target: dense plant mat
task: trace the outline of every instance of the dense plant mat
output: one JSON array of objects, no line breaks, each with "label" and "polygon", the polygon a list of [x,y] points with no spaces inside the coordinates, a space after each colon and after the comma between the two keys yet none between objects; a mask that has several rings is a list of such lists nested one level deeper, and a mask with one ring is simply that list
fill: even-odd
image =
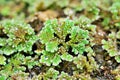
[{"label": "dense plant mat", "polygon": [[0,0],[0,80],[120,80],[120,0]]}]

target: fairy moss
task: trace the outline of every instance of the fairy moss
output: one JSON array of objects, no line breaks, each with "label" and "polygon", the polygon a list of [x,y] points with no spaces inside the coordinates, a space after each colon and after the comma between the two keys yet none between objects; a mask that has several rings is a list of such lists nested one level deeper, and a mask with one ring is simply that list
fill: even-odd
[{"label": "fairy moss", "polygon": [[37,80],[35,79],[42,80],[120,80],[120,50],[119,52],[120,46],[120,0],[0,0],[0,80]]}]

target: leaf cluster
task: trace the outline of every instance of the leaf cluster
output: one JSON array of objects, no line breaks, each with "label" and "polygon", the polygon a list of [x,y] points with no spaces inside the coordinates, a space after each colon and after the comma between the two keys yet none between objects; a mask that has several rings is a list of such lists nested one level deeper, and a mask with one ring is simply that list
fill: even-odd
[{"label": "leaf cluster", "polygon": [[23,51],[26,52],[30,52],[32,49],[32,45],[36,42],[37,38],[37,36],[36,36],[34,31],[31,27],[31,26],[21,21],[13,20],[4,20],[6,21],[2,21],[1,24],[1,30],[4,34],[6,36],[2,38],[1,36],[0,41],[1,41],[0,44],[1,48],[0,49],[1,54],[10,55],[14,53],[15,52],[19,52]]},{"label": "leaf cluster", "polygon": [[[83,51],[84,53],[86,47],[85,46],[90,42],[87,39],[89,38],[89,34],[87,30],[84,30],[79,27],[80,26],[75,26],[73,21],[69,20],[61,21],[59,24],[56,19],[54,20],[49,20],[45,23],[45,27],[43,28],[42,29],[40,33],[39,34],[41,35],[39,35],[41,43],[45,45],[45,50],[42,51],[42,55],[40,61],[50,66],[52,64],[56,66],[62,61],[60,60],[72,61],[73,55],[81,54],[83,54]],[[72,52],[73,54],[72,56],[71,54]],[[71,53],[70,51],[71,48]]]}]

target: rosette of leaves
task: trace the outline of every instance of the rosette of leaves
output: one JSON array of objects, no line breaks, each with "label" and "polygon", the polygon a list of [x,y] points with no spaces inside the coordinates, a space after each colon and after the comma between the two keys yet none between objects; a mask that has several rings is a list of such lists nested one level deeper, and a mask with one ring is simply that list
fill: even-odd
[{"label": "rosette of leaves", "polygon": [[92,22],[92,20],[91,20],[84,15],[82,15],[78,18],[75,18],[74,21],[75,24],[80,26],[82,28],[89,31],[90,34],[94,35],[96,32],[96,25],[91,24]]},{"label": "rosette of leaves", "polygon": [[78,26],[75,26],[73,21],[69,20],[66,20],[58,22],[55,18],[54,20],[49,20],[45,22],[45,26],[44,26],[39,34],[41,44],[42,44],[46,45],[44,47],[46,48],[42,51],[42,55],[40,61],[40,62],[44,63],[49,66],[52,64],[55,66],[56,66],[62,61],[60,60],[72,61],[74,56],[74,55],[83,54],[84,50],[85,52],[86,45],[90,42],[87,39],[89,38],[89,34],[87,30],[82,29]]},{"label": "rosette of leaves", "polygon": [[119,23],[120,15],[119,11],[120,9],[120,1],[118,0],[112,0],[111,2],[108,0],[104,1],[107,2],[106,6],[100,6],[108,9],[104,10],[102,8],[101,13],[102,11],[101,16],[103,19],[102,24],[105,30],[106,28],[106,30],[113,29],[120,29],[120,21]]},{"label": "rosette of leaves", "polygon": [[[97,6],[99,5],[100,1],[98,0],[93,1],[95,0],[82,0],[81,3],[82,7],[81,5],[83,11],[84,9],[85,11],[84,15],[90,19],[92,20],[90,21],[94,21],[100,18],[99,14],[100,10]],[[92,3],[92,4],[91,5],[91,3]]]},{"label": "rosette of leaves", "polygon": [[109,10],[112,14],[112,18],[115,19],[119,19],[120,18],[119,15],[120,15],[119,12],[120,8],[120,4],[119,0],[113,0],[112,4],[109,8]]},{"label": "rosette of leaves", "polygon": [[119,23],[120,16],[120,12],[119,14],[120,8],[120,1],[118,0],[114,0],[111,7],[110,6],[110,10],[112,14],[112,22],[115,24],[113,24],[116,28],[120,29],[120,21]]},{"label": "rosette of leaves", "polygon": [[97,31],[97,26],[90,23],[92,23],[92,20],[91,20],[84,15],[82,15],[78,18],[74,18],[74,20],[73,20],[75,24],[75,25],[79,25],[79,27],[85,30],[88,30],[89,31],[89,35],[90,39],[89,37],[89,42],[91,46],[91,47],[96,44],[95,42],[95,40],[96,42],[95,37],[92,36],[95,36],[97,33],[96,29]]},{"label": "rosette of leaves", "polygon": [[80,54],[76,57],[74,57],[73,63],[76,64],[77,69],[80,69],[80,72],[84,71],[85,68],[87,72],[91,72],[97,70],[98,66],[95,60],[89,52],[87,55],[88,57],[88,61],[86,57]]},{"label": "rosette of leaves", "polygon": [[1,30],[4,34],[2,35],[6,37],[1,37],[0,40],[1,41],[0,44],[1,48],[0,49],[1,54],[9,55],[15,52],[19,51],[30,52],[32,49],[32,45],[36,42],[37,38],[37,36],[36,36],[34,31],[30,25],[25,23],[25,22],[17,20],[5,20],[1,22]]},{"label": "rosette of leaves", "polygon": [[[118,33],[113,32],[108,35],[108,40],[102,40],[102,44],[103,44],[102,48],[106,50],[111,57],[115,57],[115,59],[119,64],[120,62],[120,56],[119,47],[118,49],[120,42],[119,43],[120,35],[120,31],[116,32]],[[117,41],[117,39],[118,39],[118,40]]]}]

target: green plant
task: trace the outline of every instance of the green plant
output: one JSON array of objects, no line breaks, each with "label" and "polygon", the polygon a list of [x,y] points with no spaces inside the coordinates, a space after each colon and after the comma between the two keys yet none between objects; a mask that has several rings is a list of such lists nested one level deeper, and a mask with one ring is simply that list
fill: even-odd
[{"label": "green plant", "polygon": [[102,45],[103,49],[105,49],[111,57],[115,57],[115,59],[119,64],[120,62],[120,57],[118,47],[117,45],[119,44],[119,41],[116,40],[120,38],[119,35],[120,31],[116,32],[118,33],[113,32],[109,34],[108,39],[109,40],[102,40],[103,47]]},{"label": "green plant", "polygon": [[6,58],[2,55],[0,55],[0,61],[1,61],[0,63],[1,65],[5,65],[6,64],[5,60],[6,62]]},{"label": "green plant", "polygon": [[[71,55],[72,52],[74,55],[83,54],[83,51],[84,53],[86,47],[85,46],[90,42],[87,39],[89,38],[89,34],[87,30],[84,30],[79,27],[80,26],[75,26],[73,21],[69,20],[61,21],[59,24],[56,19],[54,20],[50,20],[46,21],[45,25],[39,34],[40,40],[41,43],[45,45],[45,49],[41,52],[42,54],[40,61],[40,62],[44,63],[49,66],[52,64],[55,66],[56,66],[62,61],[60,60],[72,61],[73,57],[75,56]],[[72,50],[71,52],[69,51]]]},{"label": "green plant", "polygon": [[0,0],[0,58],[0,80],[58,80],[108,80],[112,79],[119,80],[120,78],[120,65],[119,67],[120,59],[120,4],[120,0]]},{"label": "green plant", "polygon": [[[17,54],[12,57],[8,59],[7,60],[8,63],[3,66],[2,67],[0,73],[0,75],[5,76],[5,78],[8,78],[10,76],[11,78],[12,75],[10,74],[18,73],[22,71],[25,71],[27,69],[23,66],[21,66],[22,61],[23,63],[24,56],[23,55],[18,53],[19,54]],[[5,59],[6,59],[6,58],[5,57]]]},{"label": "green plant", "polygon": [[[34,30],[30,25],[25,23],[24,21],[16,20],[5,20],[0,22],[1,26],[0,27],[0,35],[4,37],[0,37],[0,55],[1,53],[0,58],[1,61],[0,64],[2,66],[0,72],[1,78],[5,78],[3,77],[4,75],[6,79],[7,78],[12,79],[15,75],[18,80],[18,78],[21,78],[22,80],[22,76],[28,77],[28,74],[23,72],[26,70],[26,66],[25,68],[26,65],[28,69],[34,68],[33,67],[33,66],[38,65],[40,66],[36,60],[37,58],[38,60],[38,56],[33,57],[29,56],[25,57],[25,53],[26,54],[30,55],[33,54],[32,49],[33,44],[38,40],[37,36],[35,34]],[[17,77],[19,75],[21,75],[21,77]],[[8,58],[6,57],[9,56]]]},{"label": "green plant", "polygon": [[118,19],[119,18],[119,14],[120,2],[116,0],[117,1],[113,1],[113,3],[111,7],[109,8],[112,14],[112,18],[114,19]]},{"label": "green plant", "polygon": [[32,49],[32,45],[36,42],[37,38],[37,36],[36,36],[34,31],[31,27],[30,25],[18,20],[4,20],[6,21],[2,21],[1,24],[1,30],[6,37],[4,37],[2,38],[1,36],[0,41],[1,41],[0,46],[3,48],[0,48],[1,55],[2,54],[9,55],[13,54],[13,53],[18,51],[18,52],[22,51],[26,52],[30,52]]},{"label": "green plant", "polygon": [[75,57],[73,61],[74,65],[75,63],[78,70],[79,68],[81,71],[85,68],[87,72],[91,72],[97,69],[98,67],[98,66],[95,61],[93,57],[92,58],[91,54],[86,55],[88,56],[88,61],[86,57],[80,54],[79,53],[78,57]]}]

